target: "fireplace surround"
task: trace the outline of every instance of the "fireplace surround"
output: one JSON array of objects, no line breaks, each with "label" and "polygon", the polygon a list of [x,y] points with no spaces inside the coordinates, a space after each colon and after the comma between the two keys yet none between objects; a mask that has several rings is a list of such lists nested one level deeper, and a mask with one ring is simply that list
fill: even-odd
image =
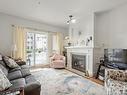
[{"label": "fireplace surround", "polygon": [[[93,55],[93,48],[91,47],[82,47],[78,46],[80,47],[76,46],[72,46],[70,47],[66,47],[67,51],[67,65],[66,69],[70,70],[71,71],[76,73],[85,77],[86,76],[93,77],[95,74],[96,73],[95,68],[96,67],[94,63],[93,62],[93,58],[94,60]],[[73,58],[76,54],[77,55],[79,56],[79,55],[83,57],[84,57],[84,59],[80,57],[81,58],[77,59],[81,61],[77,64],[78,63],[76,63],[72,65],[73,62],[71,62],[76,60],[73,60]],[[81,60],[79,59],[85,60],[85,61],[84,65]],[[82,65],[79,65],[80,64]],[[76,66],[78,67],[75,67]]]}]

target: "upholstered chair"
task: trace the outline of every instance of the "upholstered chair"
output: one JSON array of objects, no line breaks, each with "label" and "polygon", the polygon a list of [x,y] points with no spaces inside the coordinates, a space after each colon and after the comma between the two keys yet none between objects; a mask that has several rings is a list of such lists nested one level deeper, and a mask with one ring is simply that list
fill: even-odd
[{"label": "upholstered chair", "polygon": [[65,57],[61,55],[57,54],[55,54],[51,57],[50,58],[50,67],[53,68],[65,68]]},{"label": "upholstered chair", "polygon": [[119,70],[110,69],[106,69],[105,72],[105,86],[106,92],[107,94],[105,95],[127,95],[127,71]]}]

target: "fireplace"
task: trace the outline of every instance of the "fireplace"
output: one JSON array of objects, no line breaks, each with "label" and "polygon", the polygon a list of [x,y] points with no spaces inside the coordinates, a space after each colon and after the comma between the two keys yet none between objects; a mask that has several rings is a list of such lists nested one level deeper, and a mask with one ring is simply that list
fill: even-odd
[{"label": "fireplace", "polygon": [[87,77],[85,76],[93,77],[94,73],[95,73],[97,72],[95,68],[94,70],[93,67],[96,67],[96,64],[93,63],[95,58],[94,59],[93,52],[93,48],[85,47],[78,47],[75,46],[71,47],[67,47],[67,65],[66,69],[67,69],[78,74],[82,76],[83,76]]},{"label": "fireplace", "polygon": [[82,72],[86,72],[86,55],[84,55],[72,54],[72,68],[78,70]]}]

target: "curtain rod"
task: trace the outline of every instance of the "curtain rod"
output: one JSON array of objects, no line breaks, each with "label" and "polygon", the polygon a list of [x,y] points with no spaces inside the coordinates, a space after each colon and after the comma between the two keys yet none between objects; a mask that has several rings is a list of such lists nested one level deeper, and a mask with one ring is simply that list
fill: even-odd
[{"label": "curtain rod", "polygon": [[[24,28],[32,30],[45,32],[50,33],[57,33],[55,32],[49,31],[41,29],[34,28],[30,27],[24,27]],[[16,25],[12,25],[12,27],[16,27]]]}]

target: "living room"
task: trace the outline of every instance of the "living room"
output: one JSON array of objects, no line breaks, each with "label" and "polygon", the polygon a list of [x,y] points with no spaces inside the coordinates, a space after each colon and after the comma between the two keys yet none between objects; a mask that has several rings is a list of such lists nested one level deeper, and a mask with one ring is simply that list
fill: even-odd
[{"label": "living room", "polygon": [[78,1],[68,0],[69,1],[61,0],[62,1],[56,0],[52,1],[50,0],[12,0],[14,1],[1,0],[0,3],[0,69],[0,95],[127,95],[127,46],[126,42],[127,21],[127,0],[79,0]]}]

